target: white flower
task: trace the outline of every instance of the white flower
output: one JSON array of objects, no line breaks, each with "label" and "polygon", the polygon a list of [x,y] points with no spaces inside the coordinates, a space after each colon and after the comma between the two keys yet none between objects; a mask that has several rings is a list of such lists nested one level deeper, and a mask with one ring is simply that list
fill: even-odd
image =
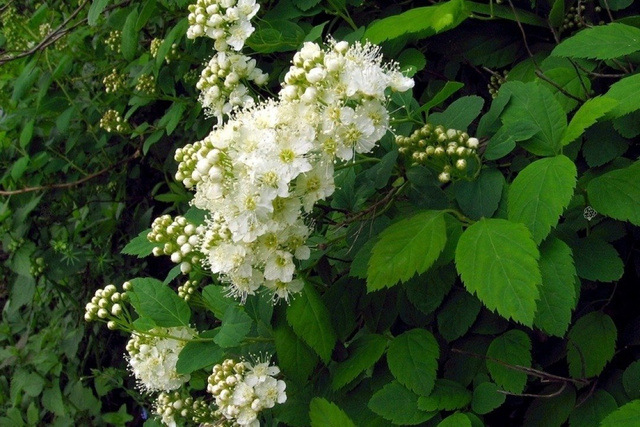
[{"label": "white flower", "polygon": [[262,382],[255,385],[255,393],[264,408],[272,408],[277,403],[284,403],[287,397],[285,392],[286,386],[285,382],[272,377],[268,377]]},{"label": "white flower", "polygon": [[266,264],[264,270],[264,277],[268,280],[278,280],[286,283],[291,281],[295,270],[295,266],[293,262],[293,255],[289,252],[279,250],[274,253],[266,260]]}]

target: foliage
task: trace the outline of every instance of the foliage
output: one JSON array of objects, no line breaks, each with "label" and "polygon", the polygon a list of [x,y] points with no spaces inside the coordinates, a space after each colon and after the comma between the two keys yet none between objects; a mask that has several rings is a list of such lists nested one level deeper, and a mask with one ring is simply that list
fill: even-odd
[{"label": "foliage", "polygon": [[[0,299],[4,305],[0,330],[0,425],[156,425],[172,417],[153,412],[167,402],[190,402],[184,420],[213,421],[223,393],[212,373],[239,365],[270,369],[266,375],[241,372],[249,387],[280,387],[272,403],[255,411],[262,424],[295,426],[394,425],[633,425],[640,411],[639,317],[631,301],[638,300],[640,202],[638,37],[640,12],[635,2],[479,2],[452,0],[438,2],[357,0],[292,0],[259,2],[260,9],[244,8],[254,28],[241,43],[217,21],[198,23],[188,0],[52,2],[37,3],[14,1],[0,7],[0,151]],[[274,185],[279,200],[300,200],[290,228],[255,238],[273,251],[255,255],[252,274],[264,274],[264,287],[243,289],[227,270],[211,271],[215,245],[226,238],[209,201],[192,195],[225,179],[225,148],[205,139],[213,128],[222,139],[229,120],[256,127],[248,118],[272,99],[300,100],[319,107],[304,117],[281,117],[273,133],[285,140],[287,126],[310,126],[327,111],[358,128],[364,119],[347,113],[382,98],[391,130],[344,149],[351,135],[325,124],[312,130],[328,137],[297,179]],[[332,57],[366,39],[380,45],[385,58],[414,79],[413,89],[400,78],[379,90],[353,80],[337,113],[327,106],[336,98],[317,98],[341,87],[322,83]],[[143,357],[150,343],[162,342],[180,354],[170,367],[183,387],[163,396],[137,394],[123,351]],[[230,73],[225,56],[245,65],[240,79],[219,80]],[[250,225],[261,221],[248,216],[242,250],[253,250]],[[240,146],[265,147],[272,142],[246,134]],[[240,256],[229,248],[216,259],[231,265]],[[210,95],[219,89],[228,101],[216,105]],[[322,54],[307,43],[325,41],[329,47]],[[103,320],[111,331],[81,320]],[[313,175],[321,166],[328,173],[316,182]],[[271,354],[279,369],[260,358]],[[252,165],[249,153],[235,162]],[[365,100],[359,90],[372,90]]]}]

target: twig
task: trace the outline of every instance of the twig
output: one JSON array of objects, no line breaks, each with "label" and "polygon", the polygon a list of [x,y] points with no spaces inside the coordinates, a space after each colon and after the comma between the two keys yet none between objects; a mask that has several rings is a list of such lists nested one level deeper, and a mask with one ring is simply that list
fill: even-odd
[{"label": "twig", "polygon": [[28,187],[17,190],[0,190],[0,196],[8,196],[37,191],[44,191],[53,189],[70,188],[77,186],[109,171],[136,158],[140,157],[141,153],[139,148],[133,155],[121,161],[102,169],[102,170],[86,176],[76,181],[65,183],[53,184],[44,186]]},{"label": "twig", "polygon": [[581,103],[585,103],[585,100],[578,97],[570,93],[553,81],[546,76],[544,74],[542,71],[536,70],[535,72],[536,76],[537,76],[548,83],[554,87],[559,91],[566,96],[575,100]]},{"label": "twig", "polygon": [[502,394],[521,397],[547,398],[552,398],[557,396],[561,394],[565,389],[567,385],[567,382],[562,382],[559,390],[549,394],[541,394],[519,393],[514,393],[503,390],[497,390],[497,392]]}]

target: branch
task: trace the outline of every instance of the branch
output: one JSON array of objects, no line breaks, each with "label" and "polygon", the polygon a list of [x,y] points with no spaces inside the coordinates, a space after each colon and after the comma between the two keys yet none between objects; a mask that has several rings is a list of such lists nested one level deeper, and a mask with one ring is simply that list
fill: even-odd
[{"label": "branch", "polygon": [[65,183],[53,184],[44,186],[28,187],[17,190],[0,190],[0,196],[8,196],[37,191],[44,191],[54,189],[71,188],[79,185],[103,174],[119,166],[137,158],[142,154],[139,149],[134,154],[127,158],[121,161],[92,174],[86,176],[76,181]]}]

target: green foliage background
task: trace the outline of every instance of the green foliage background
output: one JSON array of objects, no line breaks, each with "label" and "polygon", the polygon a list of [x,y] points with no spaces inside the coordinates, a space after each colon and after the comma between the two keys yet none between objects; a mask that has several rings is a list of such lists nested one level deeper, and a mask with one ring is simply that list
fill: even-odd
[{"label": "green foliage background", "polygon": [[[307,285],[291,304],[272,307],[267,295],[250,297],[244,307],[226,298],[218,281],[202,270],[190,274],[201,285],[191,304],[183,303],[174,290],[185,280],[167,259],[148,257],[152,248],[143,237],[156,216],[186,214],[191,195],[173,180],[175,149],[205,137],[214,122],[202,113],[194,86],[202,65],[212,53],[212,41],[185,39],[188,0],[149,0],[137,2],[90,1],[8,2],[0,7],[0,296],[3,306],[0,330],[0,425],[142,425],[152,401],[136,392],[122,356],[127,336],[82,321],[84,304],[96,289],[136,277],[132,302],[139,318],[166,326],[193,323],[209,341],[189,343],[181,353],[178,370],[193,375],[188,387],[196,394],[206,388],[207,368],[229,356],[264,350],[274,354],[287,382],[288,400],[265,418],[266,425],[315,426],[451,425],[634,426],[640,416],[640,319],[634,303],[639,300],[640,136],[640,12],[636,2],[621,0],[575,2],[560,0],[489,2],[450,0],[427,5],[417,1],[334,0],[263,1],[248,49],[271,78],[260,97],[275,93],[294,52],[306,41],[319,41],[330,35],[339,40],[371,40],[417,81],[412,93],[392,95],[394,134],[407,136],[426,123],[462,130],[480,139],[480,161],[451,183],[441,184],[434,164],[413,164],[411,156],[401,155],[390,132],[370,158],[344,165],[336,175],[337,192],[313,212],[312,258],[299,266]],[[130,125],[124,133],[108,133],[98,123],[109,109],[117,110]],[[124,89],[107,94],[102,80],[115,70],[124,76]],[[155,93],[135,89],[142,75],[154,75]],[[164,39],[155,58],[149,50],[153,38]],[[150,297],[170,303],[162,310],[146,303]]]}]

